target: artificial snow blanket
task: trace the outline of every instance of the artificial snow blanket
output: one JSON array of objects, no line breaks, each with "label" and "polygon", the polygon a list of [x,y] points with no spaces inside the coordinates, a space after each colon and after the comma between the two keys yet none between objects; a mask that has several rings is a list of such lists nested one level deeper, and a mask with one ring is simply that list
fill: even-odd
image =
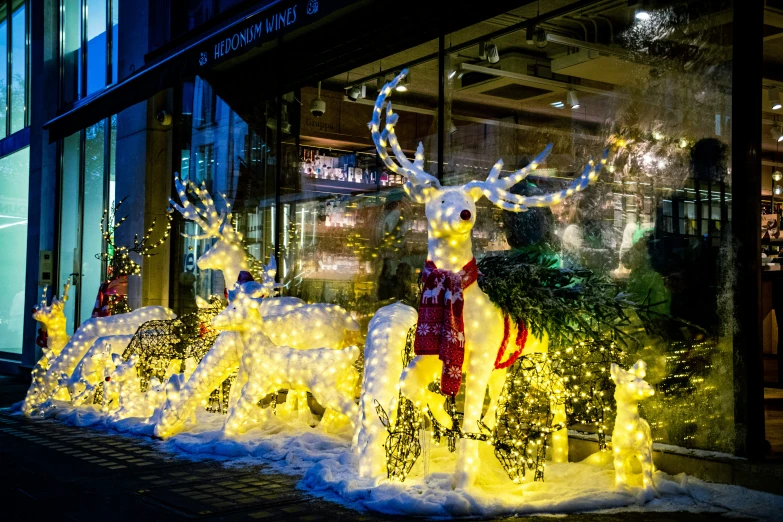
[{"label": "artificial snow blanket", "polygon": [[[617,489],[610,454],[595,455],[581,463],[551,463],[547,466],[545,482],[532,482],[532,471],[522,485],[512,484],[486,444],[481,444],[482,462],[486,463],[473,488],[463,491],[451,489],[455,458],[444,445],[428,444],[404,484],[359,478],[356,457],[350,450],[352,430],[346,426],[334,433],[329,433],[319,426],[313,428],[303,421],[294,419],[287,423],[269,414],[263,426],[228,439],[222,436],[223,416],[200,411],[197,415],[197,426],[166,441],[159,442],[160,449],[198,460],[210,459],[223,461],[229,466],[241,466],[250,462],[271,464],[278,471],[302,476],[298,487],[311,494],[359,510],[370,510],[390,514],[444,517],[480,516],[485,517],[518,514],[547,514],[598,511],[604,512],[673,511],[703,512],[756,518],[762,520],[777,520],[783,509],[783,497],[734,486],[709,483],[681,474],[674,476],[658,471],[653,474],[658,496],[645,503],[641,488]],[[112,420],[92,406],[73,407],[62,402],[53,412],[53,418],[74,425],[141,435],[151,435],[153,426],[144,419]]]}]

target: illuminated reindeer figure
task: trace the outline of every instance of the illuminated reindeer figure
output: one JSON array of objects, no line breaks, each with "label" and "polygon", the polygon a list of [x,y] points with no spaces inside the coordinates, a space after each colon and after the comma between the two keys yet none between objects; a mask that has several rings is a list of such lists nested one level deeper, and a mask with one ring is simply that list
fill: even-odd
[{"label": "illuminated reindeer figure", "polygon": [[[416,355],[400,376],[401,393],[420,408],[429,408],[437,421],[446,426],[452,426],[452,419],[444,408],[444,396],[428,390],[428,385],[439,377],[443,380],[456,380],[457,390],[464,370],[467,375],[463,427],[467,431],[476,431],[482,418],[482,410],[486,389],[489,384],[491,403],[486,415],[488,426],[493,427],[498,396],[505,379],[507,361],[501,362],[505,341],[517,338],[517,325],[511,325],[500,309],[495,306],[477,284],[464,284],[470,272],[477,273],[472,247],[471,233],[476,217],[476,201],[484,196],[502,209],[514,212],[524,212],[530,207],[552,206],[586,187],[596,178],[601,165],[590,161],[582,173],[565,189],[545,195],[526,197],[508,191],[522,180],[548,156],[552,147],[548,146],[527,166],[501,179],[502,160],[494,165],[485,181],[472,181],[462,186],[442,187],[437,178],[424,171],[423,145],[419,144],[413,162],[406,157],[398,141],[394,127],[398,119],[389,102],[386,108],[385,125],[380,123],[387,97],[407,73],[404,69],[400,74],[382,88],[377,98],[369,127],[380,158],[389,170],[408,179],[404,186],[407,194],[417,202],[424,204],[428,227],[428,268],[435,277],[441,271],[447,271],[463,285],[457,296],[449,295],[450,300],[463,298],[461,320],[464,325],[464,338],[461,332],[449,342],[462,344],[462,360],[450,359],[441,351],[440,356]],[[463,489],[473,484],[479,465],[478,441],[462,438],[459,444],[457,465],[452,486]],[[526,353],[548,351],[548,338],[537,339],[530,335],[523,346]],[[567,438],[562,436],[554,441],[555,460],[567,460]],[[422,311],[420,307],[417,341],[422,329]],[[387,152],[387,146],[391,147],[396,163]]]},{"label": "illuminated reindeer figure", "polygon": [[[183,235],[195,239],[209,239],[214,238],[218,240],[210,249],[198,258],[197,265],[201,270],[218,270],[222,271],[226,287],[230,287],[237,279],[241,271],[247,271],[249,266],[246,252],[242,243],[242,234],[234,230],[231,223],[230,203],[224,200],[226,207],[226,213],[218,213],[213,198],[202,182],[201,188],[187,178],[184,182],[176,175],[174,181],[181,204],[177,204],[173,199],[169,200],[171,206],[179,212],[185,219],[194,221],[204,233],[200,235],[191,236]],[[196,200],[196,204],[190,202],[189,195]]]},{"label": "illuminated reindeer figure", "polygon": [[[181,431],[197,406],[205,401],[210,393],[232,373],[240,371],[229,400],[229,408],[233,409],[240,397],[240,393],[233,393],[234,387],[241,392],[250,375],[241,369],[250,366],[245,362],[258,354],[259,343],[251,342],[250,328],[265,341],[289,351],[320,349],[336,350],[342,348],[348,331],[357,331],[360,325],[343,309],[337,305],[321,304],[307,304],[295,297],[271,297],[274,288],[278,286],[274,281],[276,265],[273,257],[265,268],[264,282],[249,281],[236,284],[229,294],[229,307],[213,319],[213,325],[218,326],[221,331],[210,350],[200,362],[180,393],[176,398],[166,401],[156,413],[155,436],[169,437]],[[248,335],[240,335],[234,330],[240,330]],[[279,388],[286,388],[282,382],[278,382]],[[230,324],[229,318],[233,318],[236,324]],[[271,359],[261,358],[271,365]],[[248,305],[240,308],[239,301]]]},{"label": "illuminated reindeer figure", "polygon": [[44,287],[42,301],[33,308],[33,318],[43,325],[43,329],[46,333],[46,347],[42,346],[43,354],[34,367],[32,374],[32,382],[30,388],[23,404],[22,410],[25,415],[29,415],[36,404],[42,402],[39,396],[43,389],[45,375],[53,361],[57,358],[62,350],[67,344],[69,340],[66,330],[66,318],[63,311],[68,298],[68,292],[70,288],[70,278],[64,285],[62,296],[58,298],[53,296],[50,304],[47,304],[46,296],[48,287]]}]

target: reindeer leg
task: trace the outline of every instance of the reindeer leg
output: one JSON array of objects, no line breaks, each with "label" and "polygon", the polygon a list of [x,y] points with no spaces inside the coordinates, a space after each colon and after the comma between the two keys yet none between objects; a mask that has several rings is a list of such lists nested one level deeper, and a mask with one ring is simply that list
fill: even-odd
[{"label": "reindeer leg", "polygon": [[156,436],[166,438],[174,435],[182,430],[188,418],[202,402],[206,400],[210,393],[235,371],[239,365],[238,349],[242,343],[238,336],[221,334],[217,338],[214,345],[201,361],[180,393],[173,399],[169,399],[155,415],[160,417],[155,426],[154,432]]},{"label": "reindeer leg", "polygon": [[444,397],[428,389],[429,384],[440,377],[442,370],[442,363],[438,357],[433,355],[423,355],[415,357],[404,370],[400,378],[400,388],[403,395],[413,402],[415,406],[423,410],[429,408],[438,422],[449,428],[452,423],[451,418],[444,408]]},{"label": "reindeer leg", "polygon": [[490,401],[486,413],[484,414],[483,421],[486,426],[491,429],[494,429],[496,421],[496,414],[499,397],[504,385],[507,373],[506,369],[498,369],[491,372],[488,384],[488,390]]},{"label": "reindeer leg", "polygon": [[[465,389],[464,415],[462,431],[475,433],[479,431],[478,422],[480,420],[487,386],[493,366],[491,361],[489,362],[478,357],[471,357],[468,362]],[[453,489],[464,489],[473,485],[480,465],[478,441],[464,438],[459,441],[459,446],[455,474],[452,484]]]},{"label": "reindeer leg", "polygon": [[627,478],[626,463],[628,456],[619,448],[614,448],[614,458],[615,480],[616,487],[619,489],[627,488],[628,484]]},{"label": "reindeer leg", "polygon": [[332,410],[341,415],[347,417],[354,429],[358,421],[359,409],[352,397],[347,397],[338,391],[336,383],[332,382],[319,382],[310,387],[311,392],[316,400],[323,406],[329,410]]},{"label": "reindeer leg", "polygon": [[649,452],[645,451],[637,455],[642,469],[643,487],[645,491],[647,498],[651,499],[655,492],[655,488],[653,478],[654,464],[653,466],[652,456]]},{"label": "reindeer leg", "polygon": [[237,386],[236,391],[237,399],[233,406],[229,410],[223,429],[223,434],[228,437],[240,434],[246,432],[251,426],[254,420],[258,420],[254,410],[258,408],[257,404],[259,400],[274,390],[274,387],[264,383],[269,381],[266,374],[262,372],[255,372],[246,382],[240,390]]}]

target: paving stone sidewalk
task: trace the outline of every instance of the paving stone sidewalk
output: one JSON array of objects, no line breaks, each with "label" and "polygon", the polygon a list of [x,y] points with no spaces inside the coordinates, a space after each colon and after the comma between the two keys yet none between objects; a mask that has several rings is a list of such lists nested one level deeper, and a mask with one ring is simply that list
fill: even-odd
[{"label": "paving stone sidewalk", "polygon": [[[410,519],[353,511],[336,504],[314,498],[296,489],[297,477],[282,475],[262,466],[226,467],[219,462],[187,460],[160,450],[157,441],[64,425],[54,421],[31,421],[0,410],[0,521],[113,521],[237,520],[284,521],[397,521]],[[637,520],[653,522],[688,520],[707,521],[716,519],[715,515],[696,515],[684,513],[650,514],[626,514],[614,515],[587,514],[571,516],[566,519],[587,522]],[[23,398],[27,386],[12,378],[0,376],[0,409]],[[549,521],[552,517],[525,517],[525,521]]]}]

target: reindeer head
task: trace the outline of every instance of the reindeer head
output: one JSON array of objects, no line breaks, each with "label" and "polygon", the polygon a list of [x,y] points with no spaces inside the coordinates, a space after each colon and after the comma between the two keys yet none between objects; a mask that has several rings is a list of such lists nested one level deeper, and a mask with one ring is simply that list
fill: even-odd
[{"label": "reindeer head", "polygon": [[[521,213],[532,207],[542,207],[555,205],[565,198],[587,187],[597,176],[601,164],[605,163],[606,153],[599,164],[590,161],[581,175],[563,190],[539,196],[524,196],[513,194],[508,190],[524,178],[546,159],[552,149],[551,143],[527,166],[501,179],[502,159],[494,165],[485,181],[472,181],[462,186],[442,187],[437,178],[423,171],[424,160],[423,145],[419,144],[413,161],[408,160],[400,146],[394,128],[399,116],[392,111],[391,101],[386,105],[386,99],[408,71],[404,69],[400,74],[382,88],[375,103],[372,119],[369,125],[378,154],[388,169],[407,178],[404,189],[416,202],[424,203],[430,237],[451,237],[469,234],[475,223],[475,202],[484,196],[502,209]],[[381,119],[385,103],[386,107],[385,124],[382,129]],[[396,163],[387,152],[387,146],[391,147]]]},{"label": "reindeer head", "polygon": [[[194,221],[204,233],[190,237],[194,239],[210,239],[214,238],[218,240],[208,251],[201,255],[197,261],[197,266],[202,270],[222,270],[225,281],[234,281],[241,270],[247,269],[246,255],[242,245],[242,234],[234,230],[231,223],[230,203],[223,197],[227,212],[218,212],[213,199],[203,182],[200,188],[190,180],[180,180],[179,176],[175,175],[175,184],[181,205],[177,204],[173,199],[169,200],[171,206],[179,212],[185,219]],[[189,196],[192,196],[197,203],[191,203]]]},{"label": "reindeer head", "polygon": [[611,364],[611,376],[616,385],[615,398],[618,403],[635,403],[651,397],[654,393],[653,387],[644,380],[646,373],[646,363],[642,360],[638,360],[628,372],[615,363]]},{"label": "reindeer head", "polygon": [[267,295],[267,290],[264,285],[255,281],[250,281],[243,283],[236,283],[233,289],[228,292],[229,302],[226,308],[212,319],[212,326],[219,330],[240,331],[251,330],[260,326],[262,318],[258,309],[259,303],[258,299]]},{"label": "reindeer head", "polygon": [[46,296],[48,287],[44,288],[41,302],[33,308],[33,318],[47,327],[47,330],[56,323],[62,321],[64,324],[65,320],[63,310],[68,298],[68,293],[70,286],[70,279],[68,279],[64,285],[63,293],[60,299],[55,296],[51,299],[51,304],[47,304]]}]

